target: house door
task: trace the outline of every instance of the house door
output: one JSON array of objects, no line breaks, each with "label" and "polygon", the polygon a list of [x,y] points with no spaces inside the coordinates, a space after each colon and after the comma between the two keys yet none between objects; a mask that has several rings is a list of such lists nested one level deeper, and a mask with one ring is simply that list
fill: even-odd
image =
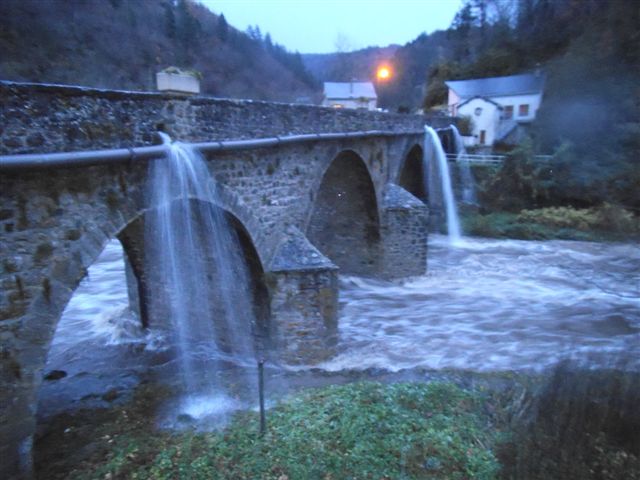
[{"label": "house door", "polygon": [[480,132],[480,136],[479,143],[482,145],[484,145],[486,140],[486,132],[485,130],[481,130]]}]

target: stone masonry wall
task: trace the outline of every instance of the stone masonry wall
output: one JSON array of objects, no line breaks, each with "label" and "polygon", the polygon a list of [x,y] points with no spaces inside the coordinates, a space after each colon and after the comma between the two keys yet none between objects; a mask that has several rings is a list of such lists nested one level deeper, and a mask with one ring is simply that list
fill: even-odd
[{"label": "stone masonry wall", "polygon": [[429,211],[427,205],[398,186],[393,184],[388,184],[385,190],[383,207],[385,211],[384,220],[382,227],[384,242],[384,275],[391,278],[412,275],[420,275],[425,272],[427,263],[427,237],[429,229]]},{"label": "stone masonry wall", "polygon": [[245,139],[311,133],[325,133],[370,130],[396,131],[421,130],[426,120],[417,115],[405,115],[323,107],[201,97],[183,97],[159,93],[126,92],[55,86],[20,84],[0,82],[0,154],[71,151],[93,149],[134,147],[159,143],[153,132],[161,130],[182,141],[211,141],[229,139]]}]

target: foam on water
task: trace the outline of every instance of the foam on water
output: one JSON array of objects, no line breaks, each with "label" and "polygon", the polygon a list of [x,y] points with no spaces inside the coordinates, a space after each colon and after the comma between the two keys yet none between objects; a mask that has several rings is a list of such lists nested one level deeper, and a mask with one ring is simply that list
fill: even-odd
[{"label": "foam on water", "polygon": [[112,345],[127,343],[143,343],[149,348],[164,348],[161,331],[153,330],[144,330],[138,317],[129,307],[125,270],[122,248],[118,240],[114,239],[108,242],[100,256],[88,270],[87,274],[78,287],[63,313],[52,342],[50,357],[54,357],[80,343],[92,340],[101,344]]},{"label": "foam on water", "polygon": [[199,395],[195,396],[187,397],[183,400],[179,410],[183,413],[188,415],[194,419],[201,420],[210,417],[224,416],[246,407],[239,400],[223,395]]},{"label": "foam on water", "polygon": [[432,236],[430,241],[429,274],[406,281],[391,282],[350,277],[341,278],[341,310],[339,326],[339,355],[322,366],[328,370],[379,368],[394,371],[412,367],[441,368],[459,368],[479,371],[492,370],[536,370],[552,365],[563,358],[577,358],[602,366],[621,355],[639,359],[636,363],[640,368],[640,250],[634,246],[559,241],[537,242],[506,240],[466,239],[452,249],[444,236]]}]

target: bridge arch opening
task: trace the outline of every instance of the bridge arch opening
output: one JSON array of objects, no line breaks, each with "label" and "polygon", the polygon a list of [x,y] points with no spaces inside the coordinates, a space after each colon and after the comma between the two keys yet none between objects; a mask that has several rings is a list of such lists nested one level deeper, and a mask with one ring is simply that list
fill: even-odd
[{"label": "bridge arch opening", "polygon": [[[145,268],[145,224],[151,211],[144,211],[126,225],[104,248],[77,286],[69,284],[69,290],[76,288],[60,319],[50,319],[58,324],[48,347],[47,361],[43,371],[44,379],[34,394],[38,396],[37,429],[47,434],[35,442],[34,449],[36,470],[47,467],[45,454],[52,455],[51,439],[56,437],[57,415],[79,408],[109,407],[112,403],[129,398],[138,384],[145,379],[156,379],[159,371],[163,382],[174,383],[164,375],[172,375],[173,353],[163,338],[163,331],[160,327],[164,320],[156,318],[158,305],[144,305],[149,299],[146,290],[153,289],[154,275]],[[221,210],[231,227],[231,232],[246,267],[255,323],[253,331],[257,351],[264,351],[270,347],[270,302],[261,261],[250,234],[239,219],[227,210],[198,200],[190,200],[198,203],[200,208]],[[136,301],[142,309],[146,306],[149,317],[143,322]]]},{"label": "bridge arch opening", "polygon": [[419,145],[414,145],[405,158],[398,177],[397,184],[424,202],[428,200],[427,179],[427,173],[425,169],[423,158],[423,148]]},{"label": "bridge arch opening", "polygon": [[[241,295],[246,294],[251,311],[246,313],[252,320],[251,330],[256,349],[267,348],[269,341],[270,300],[261,259],[250,232],[236,215],[224,207],[198,198],[192,198],[187,202],[178,200],[171,203],[169,217],[183,215],[187,204],[194,223],[189,227],[193,242],[195,259],[187,259],[194,271],[199,273],[204,278],[192,280],[206,285],[206,289],[195,289],[201,294],[207,295],[206,299],[193,298],[186,308],[193,309],[192,315],[203,320],[209,319],[218,326],[216,320],[235,308],[239,311],[245,306],[246,301],[240,306]],[[161,233],[152,229],[159,227],[152,219],[156,209],[147,211],[127,226],[119,235],[132,268],[138,288],[141,317],[144,325],[162,328],[174,328],[166,314],[171,310],[167,302],[169,297],[175,293],[157,266],[170,252],[163,252],[158,242],[154,241]],[[223,223],[230,228],[223,236],[222,245],[217,247],[211,236],[211,219],[215,216],[224,218]],[[231,276],[224,277],[219,269],[221,254],[231,260],[224,263],[232,266]],[[224,330],[219,332],[219,347],[226,351],[232,350]],[[230,281],[234,285],[223,285],[225,280]],[[186,232],[175,232],[176,237]],[[205,304],[211,310],[205,312]],[[223,225],[215,225],[224,230]]]},{"label": "bridge arch opening", "polygon": [[55,319],[55,328],[47,350],[42,382],[37,392],[38,401],[37,414],[39,423],[50,417],[78,407],[103,407],[107,402],[102,397],[115,399],[116,393],[131,387],[134,373],[128,368],[138,349],[145,341],[145,327],[141,322],[137,306],[133,304],[131,285],[127,280],[133,274],[120,241],[116,237],[107,242],[102,251],[88,268],[71,295],[59,318]]},{"label": "bridge arch opening", "polygon": [[307,229],[307,237],[320,251],[340,267],[342,273],[361,275],[374,275],[380,272],[382,254],[378,208],[375,188],[368,170],[362,158],[353,151],[344,151],[335,157],[323,176],[314,203]]}]

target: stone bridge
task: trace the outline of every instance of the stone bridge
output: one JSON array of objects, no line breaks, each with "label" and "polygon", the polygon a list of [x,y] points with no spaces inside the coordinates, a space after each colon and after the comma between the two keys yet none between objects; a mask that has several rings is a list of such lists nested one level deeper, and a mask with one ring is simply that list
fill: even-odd
[{"label": "stone bridge", "polygon": [[[149,210],[146,181],[149,163],[164,154],[156,132],[163,131],[180,141],[197,143],[205,155],[210,173],[220,187],[220,206],[235,226],[251,271],[255,302],[264,314],[275,350],[284,362],[312,364],[331,355],[337,332],[337,272],[370,276],[399,277],[424,273],[426,267],[428,212],[423,167],[424,117],[258,102],[97,90],[55,86],[0,83],[0,249],[2,290],[0,300],[0,477],[28,476],[35,421],[37,391],[41,381],[49,347],[60,316],[82,278],[110,239],[119,238],[126,255],[130,285],[143,325],[153,324],[154,316],[145,300],[147,291],[155,287],[144,267],[143,223]],[[50,155],[62,152],[80,152],[101,150],[87,155]]]}]

